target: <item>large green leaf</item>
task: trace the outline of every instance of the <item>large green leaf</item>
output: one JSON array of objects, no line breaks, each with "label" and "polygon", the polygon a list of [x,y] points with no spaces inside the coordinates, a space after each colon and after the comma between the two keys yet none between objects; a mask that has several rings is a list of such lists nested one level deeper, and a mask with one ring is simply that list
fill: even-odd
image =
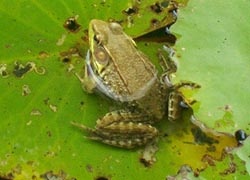
[{"label": "large green leaf", "polygon": [[[193,96],[199,101],[193,106],[195,117],[206,123],[209,127],[219,131],[234,133],[241,128],[249,134],[249,128],[250,124],[248,119],[249,113],[248,109],[250,98],[249,92],[250,88],[249,84],[250,80],[250,69],[249,52],[250,48],[249,35],[250,26],[247,22],[250,16],[250,13],[248,9],[249,1],[207,1],[191,0],[187,8],[181,9],[179,19],[172,29],[179,38],[175,47],[177,52],[176,54],[179,64],[179,69],[176,74],[176,80],[191,80],[200,84],[202,88]],[[244,150],[240,151],[240,156],[245,162],[249,161],[249,146],[244,146]],[[246,173],[238,167],[235,172],[240,172],[238,178]],[[219,169],[221,169],[220,164],[218,164]]]},{"label": "large green leaf", "polygon": [[[143,149],[125,150],[108,146],[82,138],[82,132],[71,126],[69,121],[76,121],[91,127],[95,126],[95,120],[114,108],[114,104],[98,96],[84,93],[74,72],[79,72],[83,65],[83,60],[88,48],[85,31],[88,27],[89,21],[94,18],[106,20],[111,19],[122,21],[126,32],[135,37],[165,26],[173,21],[164,21],[169,9],[165,8],[162,13],[154,12],[150,6],[157,6],[153,0],[144,1],[134,6],[134,1],[96,1],[92,0],[82,1],[40,1],[36,0],[30,1],[23,0],[13,3],[12,1],[2,0],[0,4],[1,31],[0,69],[2,77],[0,79],[0,128],[1,143],[0,154],[0,180],[12,176],[16,179],[56,179],[69,179],[74,177],[78,179],[93,179],[100,177],[114,179],[164,179],[169,175],[175,175],[182,164],[189,164],[196,173],[208,166],[207,162],[202,162],[204,155],[211,156],[213,160],[219,160],[224,147],[229,146],[235,146],[234,137],[224,134],[218,135],[210,130],[205,134],[189,121],[190,111],[185,112],[183,120],[175,123],[165,122],[157,124],[163,135],[159,140],[158,145],[159,150],[156,155],[156,161],[151,167],[145,167],[140,161],[145,163],[141,157]],[[198,46],[197,42],[204,42],[197,32],[200,28],[191,24],[205,23],[204,19],[217,22],[218,15],[215,13],[227,13],[226,8],[211,4],[204,5],[205,1],[192,1],[186,9],[181,9],[179,21],[173,31],[182,35],[177,45],[177,53],[181,55],[177,78],[183,80],[191,80],[202,85],[196,96],[200,103],[200,109],[194,108],[195,114],[201,120],[209,124],[205,112],[228,104],[233,107],[233,121],[247,117],[245,107],[237,113],[238,109],[237,102],[245,100],[241,94],[245,95],[240,85],[240,92],[236,95],[227,89],[228,85],[218,86],[216,91],[207,92],[208,82],[220,83],[228,81],[222,80],[225,76],[218,77],[226,71],[227,66],[216,66],[217,64],[211,62],[219,59],[226,60],[225,56],[212,49],[216,46]],[[150,43],[138,43],[139,48],[150,56],[158,67],[157,51],[162,48],[162,44]],[[229,67],[238,67],[232,62],[234,52],[247,52],[235,38],[232,45],[227,41],[231,48],[228,54]],[[81,26],[81,30],[76,33],[71,33],[62,26],[69,17],[75,17]],[[228,2],[228,12],[238,18],[236,14],[245,9],[244,2]],[[210,26],[203,29],[202,37],[214,33],[211,38],[216,45],[216,30]],[[228,157],[218,164],[216,176],[225,169],[232,160]],[[242,28],[242,32],[250,28],[241,17],[242,25],[235,26],[235,21],[233,17],[229,23],[236,32],[237,27]],[[217,74],[212,73],[205,63],[200,63],[198,56],[203,56],[207,53],[206,62],[210,62]],[[193,66],[204,71],[199,71],[199,78],[205,77],[206,81],[199,79],[192,70]],[[228,98],[225,94],[230,92],[233,100],[224,103],[220,98]],[[233,127],[229,130],[246,127],[247,123],[239,120],[238,127]],[[243,70],[247,68],[247,63],[243,57],[244,53],[237,57],[241,63],[245,62]],[[225,121],[221,116],[212,116],[209,121],[222,119],[220,123]],[[226,175],[224,178],[241,177],[241,173]],[[125,11],[137,7],[136,12],[128,15]],[[201,177],[209,177],[210,167]],[[212,101],[208,94],[216,95],[216,101]],[[201,12],[196,14],[191,11],[194,7]],[[240,160],[234,162],[244,170]],[[224,39],[224,34],[220,34],[217,39]],[[237,3],[242,9],[236,7],[232,4]],[[219,88],[223,88],[223,93],[218,93]],[[220,20],[221,26],[229,30]],[[229,129],[223,126],[221,130],[225,131]],[[214,13],[206,11],[213,8]],[[186,51],[181,51],[182,47],[186,47]],[[242,84],[242,80],[233,82]],[[216,148],[215,152],[211,152],[211,148]],[[231,74],[238,72],[230,70]],[[216,105],[217,100],[222,103]],[[248,78],[244,72],[243,77]],[[227,39],[232,38],[229,34]],[[217,65],[226,64],[221,62]],[[188,40],[192,36],[192,41]],[[235,87],[230,84],[230,88]],[[243,107],[241,103],[238,107]],[[168,1],[159,1],[165,3]],[[54,173],[45,173],[51,171]],[[237,78],[241,79],[238,74]],[[212,81],[215,77],[216,81]]]},{"label": "large green leaf", "polygon": [[249,112],[248,107],[250,100],[249,92],[250,88],[249,84],[250,80],[250,71],[249,57],[250,43],[248,39],[248,32],[250,28],[248,21],[250,13],[247,7],[250,3],[246,1],[204,1],[192,0],[187,8],[181,10],[180,16],[177,24],[173,27],[172,31],[181,35],[176,45],[177,53],[177,57],[179,54],[179,70],[176,76],[180,79],[187,79],[199,83],[202,87],[200,91],[196,94],[196,98],[200,103],[195,108],[195,112],[200,119],[205,122],[211,127],[229,132],[234,131],[238,128],[242,128],[248,132],[250,125],[248,119]]}]

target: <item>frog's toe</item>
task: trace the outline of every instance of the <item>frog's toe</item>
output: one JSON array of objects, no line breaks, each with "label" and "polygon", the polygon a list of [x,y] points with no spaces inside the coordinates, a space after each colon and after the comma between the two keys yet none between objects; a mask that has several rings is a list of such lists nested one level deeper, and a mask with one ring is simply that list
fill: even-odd
[{"label": "frog's toe", "polygon": [[72,121],[71,124],[72,125],[76,127],[81,129],[82,130],[90,133],[94,133],[95,135],[96,131],[97,130],[88,127],[82,124],[77,123]]},{"label": "frog's toe", "polygon": [[138,138],[134,139],[122,139],[124,140],[120,139],[121,140],[117,139],[103,139],[102,142],[106,144],[122,148],[130,149],[141,146],[146,145],[149,141],[149,139],[147,138],[143,138],[141,139]]}]

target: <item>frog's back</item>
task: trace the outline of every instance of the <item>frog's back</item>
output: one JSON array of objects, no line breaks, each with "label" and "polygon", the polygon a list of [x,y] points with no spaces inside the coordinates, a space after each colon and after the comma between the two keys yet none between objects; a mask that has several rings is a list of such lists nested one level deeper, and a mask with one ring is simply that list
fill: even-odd
[{"label": "frog's back", "polygon": [[112,99],[123,101],[131,101],[139,99],[145,95],[149,89],[150,89],[157,79],[157,71],[155,67],[151,62],[148,57],[136,48],[134,42],[131,37],[127,36],[121,29],[120,25],[116,23],[110,23],[110,26],[104,26],[110,30],[106,30],[106,42],[104,46],[110,57],[110,61],[108,65],[102,75],[103,78],[106,84],[106,88],[107,92]]}]

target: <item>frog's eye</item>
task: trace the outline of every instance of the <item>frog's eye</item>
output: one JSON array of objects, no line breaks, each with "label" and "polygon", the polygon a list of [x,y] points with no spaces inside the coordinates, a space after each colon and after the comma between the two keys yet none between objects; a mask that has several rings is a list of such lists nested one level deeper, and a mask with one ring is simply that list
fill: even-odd
[{"label": "frog's eye", "polygon": [[93,38],[96,43],[97,44],[101,44],[101,39],[100,35],[96,35],[96,33]]},{"label": "frog's eye", "polygon": [[104,48],[100,46],[96,47],[93,54],[94,58],[96,61],[96,63],[98,71],[100,71],[108,64],[109,60],[110,59],[108,54]]},{"label": "frog's eye", "polygon": [[101,45],[105,45],[107,43],[107,39],[104,33],[102,34],[96,34],[93,36],[93,40],[94,40],[96,44]]}]

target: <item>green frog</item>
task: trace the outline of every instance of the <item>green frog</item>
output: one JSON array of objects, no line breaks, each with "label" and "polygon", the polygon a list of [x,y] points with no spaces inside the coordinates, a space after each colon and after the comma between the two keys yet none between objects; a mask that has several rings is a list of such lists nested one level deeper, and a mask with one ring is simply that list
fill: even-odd
[{"label": "green frog", "polygon": [[101,20],[93,19],[89,25],[89,36],[90,50],[87,52],[85,70],[85,76],[82,78],[78,76],[82,83],[84,90],[90,93],[96,90],[102,93],[113,100],[124,104],[124,109],[113,111],[108,113],[101,118],[97,120],[95,128],[90,128],[78,123],[72,122],[73,125],[82,129],[90,134],[86,138],[99,141],[111,145],[123,148],[132,148],[148,144],[156,139],[159,135],[159,131],[152,125],[161,120],[166,114],[169,120],[175,120],[179,118],[181,108],[180,103],[187,105],[182,95],[178,90],[181,86],[188,85],[193,86],[193,83],[184,83],[177,85],[173,85],[169,80],[169,76],[165,74],[159,77],[157,70],[146,55],[137,49],[136,44],[131,37],[125,34],[121,25],[115,22],[106,22]]}]

